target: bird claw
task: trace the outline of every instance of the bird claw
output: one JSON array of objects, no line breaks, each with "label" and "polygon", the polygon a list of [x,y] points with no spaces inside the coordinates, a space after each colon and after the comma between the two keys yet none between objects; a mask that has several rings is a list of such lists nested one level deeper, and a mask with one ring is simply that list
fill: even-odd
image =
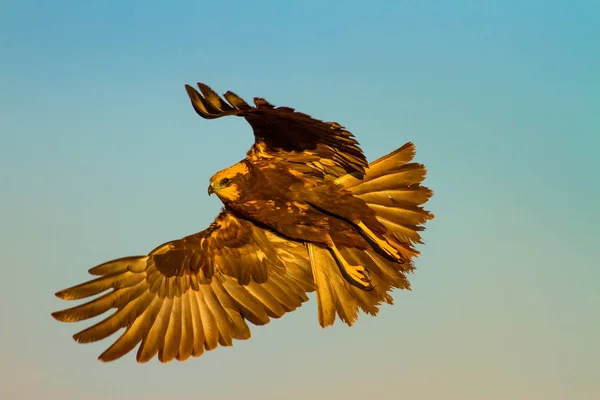
[{"label": "bird claw", "polygon": [[349,283],[363,290],[369,291],[374,288],[371,277],[370,271],[362,265],[355,266],[347,265],[342,268],[342,273]]}]

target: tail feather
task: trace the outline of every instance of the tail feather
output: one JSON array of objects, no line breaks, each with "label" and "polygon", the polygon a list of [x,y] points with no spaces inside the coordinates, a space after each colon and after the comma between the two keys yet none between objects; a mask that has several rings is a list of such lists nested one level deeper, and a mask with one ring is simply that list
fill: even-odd
[{"label": "tail feather", "polygon": [[368,169],[365,170],[365,176],[363,179],[359,179],[351,174],[344,175],[336,180],[337,183],[347,188],[351,187],[368,180],[372,180],[383,175],[386,175],[398,170],[415,156],[415,145],[409,142],[392,152],[370,163]]},{"label": "tail feather", "polygon": [[[415,154],[415,145],[409,142],[393,152],[371,163],[362,179],[350,174],[338,178],[336,182],[355,196],[365,201],[376,214],[379,221],[386,227],[387,231],[384,235],[388,242],[400,252],[405,259],[404,263],[393,261],[379,253],[377,249],[366,251],[347,248],[340,249],[344,258],[351,263],[363,265],[370,270],[375,288],[369,292],[350,285],[343,279],[335,262],[327,250],[309,244],[312,268],[317,288],[317,299],[319,310],[319,321],[323,327],[333,324],[336,314],[349,325],[353,325],[359,307],[369,315],[377,315],[381,303],[393,304],[393,299],[389,293],[394,289],[411,289],[406,274],[414,270],[411,259],[420,254],[413,246],[422,243],[420,232],[424,229],[423,224],[435,216],[422,207],[433,194],[432,190],[420,185],[426,175],[426,168],[422,164],[411,162]],[[348,303],[346,308],[340,305],[339,301]]]},{"label": "tail feather", "polygon": [[374,210],[378,216],[397,223],[405,225],[419,225],[431,218],[431,214],[428,212],[418,207],[404,206],[390,207],[373,204],[368,203],[372,210]]},{"label": "tail feather", "polygon": [[[387,302],[387,292],[392,288],[409,289],[410,285],[403,272],[407,272],[413,270],[412,265],[408,262],[401,264],[393,262],[373,251],[364,251],[353,249],[345,249],[349,255],[349,258],[358,264],[364,265],[371,271],[374,282],[375,289],[371,292],[374,299],[378,302],[384,301]],[[346,254],[343,250],[342,254]]]},{"label": "tail feather", "polygon": [[315,282],[318,288],[317,292],[318,314],[319,322],[322,327],[334,325],[336,313],[342,321],[352,327],[357,318],[358,314],[358,307],[356,299],[352,295],[349,290],[350,286],[342,276],[336,262],[327,249],[312,244],[308,244],[309,254]]},{"label": "tail feather", "polygon": [[424,228],[420,226],[410,225],[405,225],[394,222],[386,219],[382,217],[378,216],[378,220],[393,234],[398,241],[405,243],[415,243],[422,244],[421,236],[418,232],[423,230]]},{"label": "tail feather", "polygon": [[433,194],[431,190],[417,184],[413,184],[411,185],[406,185],[403,187],[398,187],[395,189],[370,192],[359,195],[356,195],[367,203],[390,207],[396,207],[404,205],[421,205],[428,201],[428,200]]},{"label": "tail feather", "polygon": [[341,184],[355,196],[365,201],[376,214],[378,219],[389,231],[384,237],[404,256],[410,259],[419,255],[419,251],[414,248],[414,244],[422,244],[420,232],[424,229],[423,224],[428,220],[433,219],[434,215],[422,207],[433,194],[430,189],[421,185],[426,176],[426,168],[422,164],[411,162],[416,152],[414,144],[408,143],[395,151],[370,164],[363,180],[342,177],[335,181]]},{"label": "tail feather", "polygon": [[359,184],[348,188],[353,194],[358,195],[378,191],[395,189],[403,186],[410,182],[418,183],[425,179],[426,172],[425,168],[422,164],[412,163],[406,165],[400,169],[388,175],[380,176],[370,181],[368,174],[366,180]]}]

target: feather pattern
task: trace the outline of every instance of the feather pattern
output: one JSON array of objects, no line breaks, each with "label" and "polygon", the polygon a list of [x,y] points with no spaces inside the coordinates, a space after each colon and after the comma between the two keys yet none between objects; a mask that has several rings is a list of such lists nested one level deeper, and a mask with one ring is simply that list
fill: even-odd
[{"label": "feather pattern", "polygon": [[[259,325],[267,324],[271,318],[278,318],[295,309],[308,299],[305,292],[314,290],[312,275],[301,269],[309,263],[307,250],[303,244],[291,242],[271,232],[261,231],[256,226],[224,212],[210,228],[197,234],[159,246],[147,256],[129,257],[102,264],[89,271],[98,278],[56,293],[59,298],[74,300],[101,295],[85,303],[52,314],[58,321],[75,322],[95,317],[115,308],[115,312],[74,336],[76,341],[84,343],[101,340],[123,328],[125,332],[98,358],[103,361],[112,361],[126,354],[141,342],[137,355],[138,362],[145,362],[157,355],[161,363],[176,359],[182,361],[192,356],[201,356],[205,350],[215,349],[218,345],[231,346],[234,339],[242,340],[251,337],[246,321]],[[237,251],[246,271],[266,270],[262,273],[251,273],[240,281],[248,282],[245,287],[234,274],[240,272],[233,268],[218,269],[224,248],[227,254]],[[257,251],[269,256],[268,261],[258,265]],[[291,275],[287,276],[285,264],[289,265]],[[204,268],[210,262],[215,268]],[[205,272],[214,274],[208,278]]]}]

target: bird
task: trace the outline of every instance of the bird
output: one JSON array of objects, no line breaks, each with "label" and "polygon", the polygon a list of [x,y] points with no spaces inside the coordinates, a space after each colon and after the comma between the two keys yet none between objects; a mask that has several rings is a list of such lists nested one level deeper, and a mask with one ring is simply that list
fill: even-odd
[{"label": "bird", "polygon": [[416,246],[422,244],[421,232],[434,215],[423,207],[434,192],[422,184],[428,172],[423,164],[415,162],[416,147],[411,141],[369,164],[355,136],[337,122],[324,122],[289,107],[276,107],[263,98],[255,97],[253,106],[231,91],[220,96],[203,82],[195,88],[186,84],[185,88],[195,112],[206,120],[234,116],[245,118],[253,131],[255,141],[242,160],[214,174],[207,189],[208,195],[216,195],[224,205],[213,222],[200,232],[162,244],[145,255],[124,257],[101,264],[87,271],[95,278],[55,293],[58,298],[70,301],[88,299],[85,303],[51,313],[57,321],[72,323],[103,315],[98,322],[72,336],[79,343],[97,342],[125,329],[97,359],[104,362],[119,359],[137,347],[136,362],[145,363],[156,357],[163,363],[197,357],[220,346],[232,346],[235,340],[250,339],[249,324],[263,325],[296,309],[309,300],[308,293],[316,292],[318,322],[324,329],[339,320],[351,327],[361,312],[376,316],[382,304],[393,304],[393,289],[411,289],[407,274],[414,272],[414,259],[420,254]]}]

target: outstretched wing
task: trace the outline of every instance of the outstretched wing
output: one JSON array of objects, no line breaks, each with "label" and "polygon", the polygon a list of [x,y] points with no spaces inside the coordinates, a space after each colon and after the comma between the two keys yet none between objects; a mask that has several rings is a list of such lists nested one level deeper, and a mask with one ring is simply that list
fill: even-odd
[{"label": "outstretched wing", "polygon": [[161,245],[145,256],[126,257],[102,264],[88,271],[99,278],[55,293],[60,299],[71,300],[86,298],[108,292],[84,304],[53,313],[53,317],[62,322],[75,322],[96,317],[111,309],[117,309],[96,324],[74,335],[75,340],[82,343],[99,341],[125,327],[124,333],[98,358],[103,361],[114,360],[129,352],[139,343],[137,358],[138,362],[147,362],[157,354],[160,362],[168,362],[175,358],[182,361],[222,345],[231,347],[233,339],[249,339],[250,333],[246,320],[258,326],[295,309],[308,299],[305,293],[315,290],[307,252],[304,243],[292,242],[223,211],[209,228],[199,233]]},{"label": "outstretched wing", "polygon": [[354,136],[337,123],[321,121],[287,107],[275,107],[262,98],[254,98],[254,106],[250,106],[242,99],[230,91],[224,94],[225,101],[204,83],[198,83],[200,93],[189,85],[185,86],[195,111],[204,118],[212,119],[230,115],[244,117],[254,130],[255,142],[249,153],[249,157],[268,158],[277,157],[286,161],[303,165],[308,164],[330,176],[337,177],[349,173],[363,175],[368,163]]}]

